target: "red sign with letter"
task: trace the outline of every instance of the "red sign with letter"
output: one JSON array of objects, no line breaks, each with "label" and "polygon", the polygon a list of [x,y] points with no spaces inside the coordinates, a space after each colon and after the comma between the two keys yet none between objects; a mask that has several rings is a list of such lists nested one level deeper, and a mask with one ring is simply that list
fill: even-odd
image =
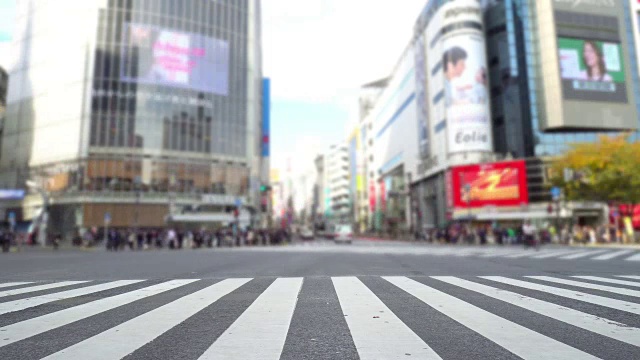
[{"label": "red sign with letter", "polygon": [[495,163],[468,165],[451,168],[451,182],[453,190],[453,205],[457,208],[492,206],[517,206],[529,203],[526,176],[526,163],[522,160]]}]

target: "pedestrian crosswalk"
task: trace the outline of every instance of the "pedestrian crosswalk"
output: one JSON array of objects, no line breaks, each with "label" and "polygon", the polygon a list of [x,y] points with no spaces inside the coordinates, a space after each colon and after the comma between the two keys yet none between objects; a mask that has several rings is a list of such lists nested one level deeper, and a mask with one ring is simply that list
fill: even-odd
[{"label": "pedestrian crosswalk", "polygon": [[[416,243],[412,246],[408,243],[403,246],[384,244],[370,246],[359,243],[353,246],[346,246],[336,245],[330,242],[307,242],[286,247],[251,248],[252,251],[283,252],[329,252],[375,254],[421,255],[428,256],[450,256],[466,258],[492,258],[509,259],[576,260],[640,262],[640,249],[630,249],[608,248],[604,249],[575,247],[543,246],[537,251],[531,248],[526,249],[521,246],[494,246],[437,245]],[[239,249],[239,251],[246,251],[246,249]]]},{"label": "pedestrian crosswalk", "polygon": [[202,279],[171,279],[92,281],[40,281],[0,283],[0,359],[174,359],[451,359],[468,358],[491,359],[506,358],[545,359],[640,359],[640,278],[639,274],[597,275],[459,276],[361,276],[289,278],[277,277]]}]

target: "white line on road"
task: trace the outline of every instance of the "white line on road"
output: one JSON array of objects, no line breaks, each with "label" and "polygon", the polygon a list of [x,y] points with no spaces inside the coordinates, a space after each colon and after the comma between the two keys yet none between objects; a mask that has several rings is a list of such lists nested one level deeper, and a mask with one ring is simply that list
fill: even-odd
[{"label": "white line on road", "polygon": [[575,254],[575,250],[562,250],[558,251],[553,251],[544,253],[537,255],[531,256],[531,258],[540,259],[548,258],[565,255],[574,254]]},{"label": "white line on road", "polygon": [[640,261],[640,252],[637,252],[637,253],[625,259],[627,261]]},{"label": "white line on road", "polygon": [[0,288],[10,287],[14,286],[18,286],[23,285],[30,284],[33,282],[9,282],[11,283],[6,283],[0,284]]},{"label": "white line on road", "polygon": [[578,253],[560,257],[560,259],[569,259],[571,260],[598,254],[608,251],[608,250],[586,250]]},{"label": "white line on road", "polygon": [[334,277],[332,279],[339,301],[358,353],[361,360],[398,359],[407,357],[407,353],[411,354],[411,358],[426,359],[442,359],[429,346],[402,321],[367,287],[357,277]]},{"label": "white line on road", "polygon": [[628,279],[640,280],[640,276],[630,275],[619,275],[616,277],[630,278]]},{"label": "white line on road", "polygon": [[627,254],[632,252],[632,250],[621,250],[617,251],[611,252],[605,254],[594,257],[592,260],[609,260],[619,256]]},{"label": "white line on road", "polygon": [[541,253],[534,251],[536,250],[524,250],[524,249],[514,254],[510,254],[503,256],[506,258],[521,258],[530,256],[538,254],[540,254]]},{"label": "white line on road", "polygon": [[100,358],[104,360],[111,359],[120,359],[134,351],[195,314],[246,283],[252,279],[226,279],[211,286],[185,296],[103,332],[49,356],[44,359],[58,359],[62,360],[73,359],[88,359],[95,358],[98,353]]},{"label": "white line on road", "polygon": [[524,359],[597,359],[596,357],[498,316],[492,313],[452,296],[411,279],[404,277],[382,277],[403,290],[416,297],[434,309],[440,312]]},{"label": "white line on road", "polygon": [[526,276],[526,277],[534,279],[567,285],[578,287],[609,292],[624,295],[635,297],[640,297],[640,291],[601,285],[590,283],[557,278],[545,276]]},{"label": "white line on road", "polygon": [[619,300],[591,294],[560,288],[512,279],[500,276],[480,276],[480,278],[484,278],[493,281],[515,286],[543,292],[571,299],[585,302],[618,310],[640,315],[640,304]]},{"label": "white line on road", "polygon": [[10,290],[2,291],[0,293],[0,297],[4,297],[9,296],[45,290],[68,286],[85,283],[89,281],[62,281],[64,282],[59,282],[40,285]]},{"label": "white line on road", "polygon": [[571,325],[608,337],[640,347],[640,329],[626,326],[626,325],[566,307],[493,287],[449,276],[432,276],[432,278],[476,292],[508,303]]},{"label": "white line on road", "polygon": [[571,277],[595,281],[624,285],[636,287],[640,287],[640,283],[631,281],[620,280],[616,279],[611,279],[602,277],[592,276],[573,276]]},{"label": "white line on road", "polygon": [[212,359],[280,359],[290,324],[296,305],[298,296],[303,282],[303,278],[277,278],[243,313],[201,356],[199,360]]},{"label": "white line on road", "polygon": [[133,291],[102,299],[87,303],[67,309],[48,314],[13,324],[0,328],[0,332],[4,335],[0,337],[0,347],[4,346],[71,323],[93,316],[138,300],[158,294],[197,281],[197,279],[191,279],[187,280],[174,280]]},{"label": "white line on road", "polygon": [[80,288],[44,295],[21,299],[9,302],[0,303],[0,314],[4,314],[30,308],[52,302],[66,299],[90,294],[101,291],[107,290],[140,282],[145,280],[121,280]]}]

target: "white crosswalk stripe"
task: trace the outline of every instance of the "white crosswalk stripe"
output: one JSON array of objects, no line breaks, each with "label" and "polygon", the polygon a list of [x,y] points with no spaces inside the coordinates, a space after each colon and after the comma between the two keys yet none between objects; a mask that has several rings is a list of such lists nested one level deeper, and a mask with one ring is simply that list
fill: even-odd
[{"label": "white crosswalk stripe", "polygon": [[608,260],[624,255],[634,252],[631,250],[620,250],[618,251],[609,252],[595,257],[594,256],[593,260]]},{"label": "white crosswalk stripe", "polygon": [[561,256],[560,259],[570,260],[587,257],[602,253],[608,251],[606,250],[587,250],[585,251],[581,251],[577,253],[564,256]]},{"label": "white crosswalk stripe", "polygon": [[332,279],[343,311],[361,360],[390,359],[402,358],[407,353],[422,359],[441,359],[438,355],[421,339],[404,324],[374,293],[355,277]]},{"label": "white crosswalk stripe", "polygon": [[188,318],[249,281],[251,279],[228,279],[174,301],[126,322],[97,335],[44,358],[49,360],[56,359],[64,360],[69,359],[90,359],[96,354],[100,354],[100,359],[120,359]]},{"label": "white crosswalk stripe", "polygon": [[[256,358],[256,354],[260,354],[260,359],[279,359],[284,345],[290,323],[296,304],[298,294],[302,285],[302,278],[280,278],[275,281],[214,343],[200,358],[201,360],[227,358],[247,359]],[[252,339],[249,343],[246,339]]]},{"label": "white crosswalk stripe", "polygon": [[0,284],[0,288],[2,288],[18,286],[29,284],[33,283],[31,282],[11,282],[9,283],[4,283]]},{"label": "white crosswalk stripe", "polygon": [[88,281],[64,281],[57,283],[51,283],[42,285],[32,286],[29,287],[10,290],[0,291],[0,297],[4,297],[9,296],[22,294],[26,293],[52,289],[68,286],[85,283]]},{"label": "white crosswalk stripe", "polygon": [[640,329],[628,327],[626,325],[559,305],[554,304],[500,289],[449,276],[444,276],[440,277],[436,276],[435,279],[470,290],[492,297],[523,308],[564,322],[587,330],[593,332],[640,347]]},{"label": "white crosswalk stripe", "polygon": [[640,287],[640,282],[636,282],[623,280],[604,278],[605,277],[591,276],[574,276],[572,277],[577,278],[589,280],[601,282],[611,283],[616,284],[629,286],[636,287]]},{"label": "white crosswalk stripe", "polygon": [[111,297],[106,298],[67,309],[45,315],[0,328],[3,335],[0,339],[0,347],[7,345],[12,343],[65,325],[133,302],[154,295],[188,284],[197,280],[175,280],[167,282]]},{"label": "white crosswalk stripe", "polygon": [[[640,353],[640,300],[625,301],[600,295],[604,293],[639,297],[640,275],[593,276],[576,274],[565,277],[535,276],[425,276],[419,277],[389,276],[360,278],[354,276],[319,279],[335,290],[336,307],[325,311],[337,311],[343,320],[342,330],[320,327],[320,331],[341,333],[344,341],[350,343],[360,359],[449,359],[434,335],[448,332],[453,325],[480,335],[475,339],[493,343],[493,348],[479,345],[477,351],[484,358],[502,357],[492,353],[501,348],[523,359],[593,359],[604,357],[593,343],[608,342],[603,348],[625,346],[621,354]],[[66,281],[46,283],[48,295],[32,296],[27,292],[15,295],[23,299],[0,302],[0,359],[15,357],[20,349],[26,352],[43,345],[44,351],[35,358],[54,359],[120,359],[139,350],[157,346],[158,338],[170,331],[172,337],[179,333],[201,334],[210,332],[212,327],[219,326],[217,335],[198,345],[199,353],[191,353],[190,357],[203,359],[280,359],[291,342],[313,342],[314,339],[302,338],[295,332],[294,315],[306,326],[313,327],[316,319],[299,312],[299,300],[318,296],[310,287],[319,280],[315,279],[304,286],[305,278],[229,278],[220,280],[182,279],[157,281],[141,280],[121,280],[95,284],[91,282],[77,283],[80,287],[65,291]],[[558,332],[539,325],[541,320],[580,329],[576,341],[556,337]],[[401,293],[413,299],[410,312],[392,301],[389,296]],[[191,349],[188,341],[175,343],[166,348],[160,357],[181,358],[171,352],[179,348]],[[235,295],[249,299],[231,315],[218,313],[234,302]],[[45,339],[63,333],[68,330],[72,338],[58,345]],[[424,314],[426,310],[438,312],[450,322],[445,323]],[[118,321],[108,325],[100,325],[104,317],[119,313]],[[296,353],[296,358],[314,359],[314,354]],[[142,305],[145,310],[131,313],[126,310]],[[24,311],[46,303],[53,306]],[[326,356],[322,358],[342,358],[337,354]],[[557,297],[564,298],[562,304],[555,303]],[[574,291],[571,287],[580,287],[585,291]],[[549,294],[541,298],[531,294]],[[222,325],[216,320],[226,318]],[[86,301],[72,301],[83,297]],[[224,296],[236,294],[221,301]]]},{"label": "white crosswalk stripe", "polygon": [[50,294],[27,298],[4,303],[0,303],[0,314],[18,311],[30,308],[52,302],[75,297],[90,294],[123,286],[134,284],[143,281],[141,280],[120,280],[97,285]]},{"label": "white crosswalk stripe", "polygon": [[520,287],[528,289],[540,291],[559,296],[590,303],[640,315],[640,304],[629,302],[581,292],[529,282],[498,276],[482,276],[482,278],[506,284]]},{"label": "white crosswalk stripe", "polygon": [[637,253],[625,259],[627,261],[640,261],[640,252],[637,252]]},{"label": "white crosswalk stripe", "polygon": [[573,359],[597,359],[597,358],[579,350],[514,323],[440,291],[429,287],[407,277],[383,277],[388,281],[416,297],[427,304],[465,326],[483,335],[506,349],[523,358],[530,359],[548,359],[552,358]]},{"label": "white crosswalk stripe", "polygon": [[576,281],[564,279],[545,276],[528,276],[529,278],[573,286],[604,291],[630,296],[636,297],[640,297],[640,291],[626,289],[613,287],[590,283]]}]

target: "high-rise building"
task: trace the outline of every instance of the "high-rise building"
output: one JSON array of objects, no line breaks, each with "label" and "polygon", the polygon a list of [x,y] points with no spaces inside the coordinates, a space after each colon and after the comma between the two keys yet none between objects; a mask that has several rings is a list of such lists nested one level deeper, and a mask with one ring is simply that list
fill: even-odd
[{"label": "high-rise building", "polygon": [[551,201],[548,166],[549,160],[565,151],[573,142],[596,142],[599,135],[631,131],[633,140],[638,140],[640,93],[637,56],[638,5],[628,1],[518,0],[428,0],[414,26],[414,34],[388,78],[380,95],[367,100],[364,123],[370,125],[366,136],[367,186],[375,229],[388,229],[393,223],[415,228],[442,226],[453,220],[489,221],[493,220],[520,221],[525,218],[547,219],[554,216],[573,219],[581,223],[601,221],[607,217],[607,204],[568,202],[559,213],[550,214],[547,209]]},{"label": "high-rise building", "polygon": [[[230,207],[241,205],[240,221],[249,222],[249,213],[259,208],[259,183],[267,180],[268,133],[265,146],[262,93],[269,83],[263,83],[261,68],[260,3],[256,0],[221,1],[199,0],[167,0],[121,1],[112,0],[54,1],[18,0],[16,32],[13,38],[6,120],[0,162],[0,181],[4,187],[23,188],[27,179],[36,182],[49,196],[52,231],[70,232],[78,227],[101,226],[108,220],[113,227],[151,227],[164,225],[167,219],[189,222],[199,218],[209,222],[226,223],[234,220]],[[34,195],[6,206],[21,218],[31,219],[42,204],[39,197]],[[188,217],[190,212],[199,212],[199,217]]]},{"label": "high-rise building", "polygon": [[6,98],[8,86],[8,74],[1,66],[0,69],[0,120],[4,121],[4,117],[6,106]]}]

